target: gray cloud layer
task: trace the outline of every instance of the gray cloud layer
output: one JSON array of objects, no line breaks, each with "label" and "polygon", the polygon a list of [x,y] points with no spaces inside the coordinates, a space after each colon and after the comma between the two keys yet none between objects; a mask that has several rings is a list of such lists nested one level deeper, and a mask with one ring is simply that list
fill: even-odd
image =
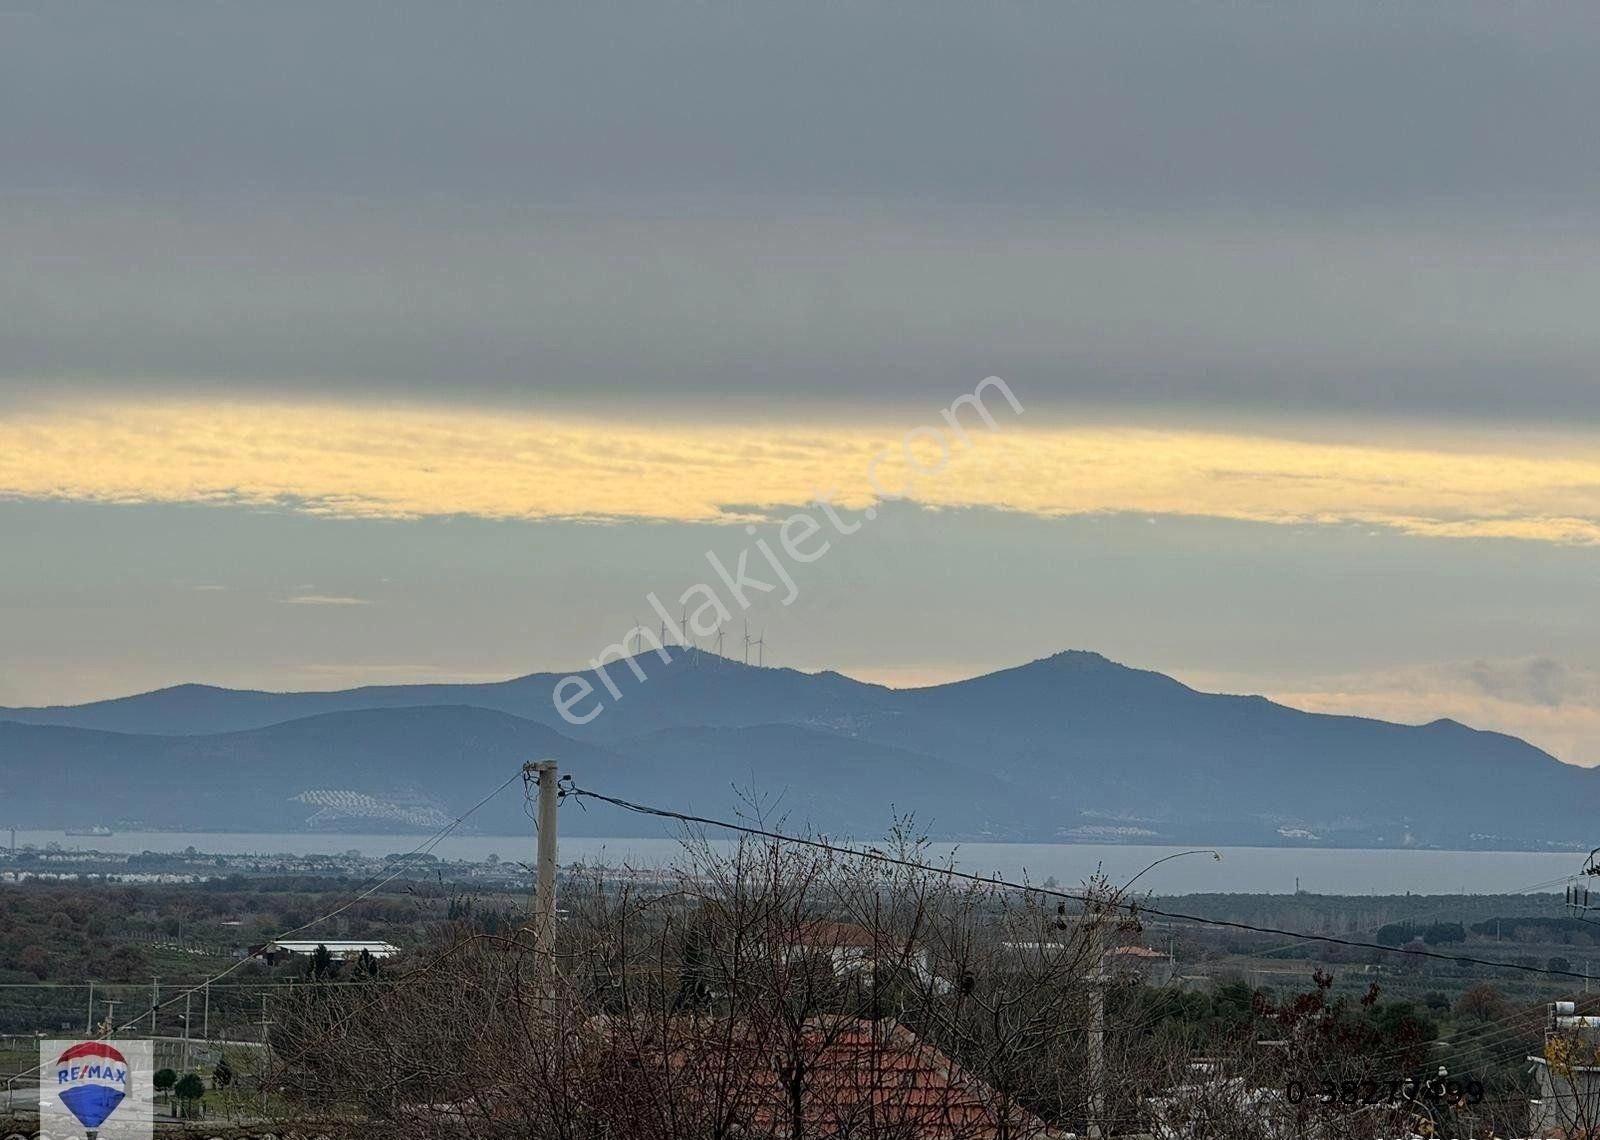
[{"label": "gray cloud layer", "polygon": [[1027,390],[1031,412],[1087,403],[1138,409],[1326,410],[1556,420],[1599,416],[1600,226],[1516,226],[1501,219],[1370,218],[1359,222],[1096,214],[1046,218],[900,211],[893,215],[616,217],[551,209],[367,207],[347,203],[170,205],[0,202],[0,390],[18,398],[82,386],[169,385],[226,394],[243,388],[597,404],[623,401],[750,412],[779,404],[944,402],[983,375],[1002,374]]},{"label": "gray cloud layer", "polygon": [[905,403],[996,372],[1025,381],[1041,415],[1053,406],[1425,414],[1544,420],[1599,419],[1600,226],[1590,210],[1600,175],[1592,108],[1600,103],[1600,17],[1592,7],[1445,3],[1290,6],[935,3],[920,5],[94,5],[8,4],[0,24],[0,401],[131,384],[231,393],[243,389],[749,410],[808,401]]},{"label": "gray cloud layer", "polygon": [[886,194],[995,202],[1374,204],[1515,194],[1587,196],[1600,173],[1600,151],[1592,143],[1600,17],[1590,5],[1467,3],[1260,5],[887,3],[804,5],[786,3],[457,5],[428,4],[60,5],[8,4],[0,57],[8,185],[56,188],[115,185],[162,193],[265,188],[398,195],[422,191],[507,197],[671,191]]}]

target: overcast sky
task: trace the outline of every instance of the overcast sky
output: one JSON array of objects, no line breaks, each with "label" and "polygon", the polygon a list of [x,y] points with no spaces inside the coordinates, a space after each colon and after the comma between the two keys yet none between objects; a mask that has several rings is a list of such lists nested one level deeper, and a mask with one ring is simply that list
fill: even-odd
[{"label": "overcast sky", "polygon": [[752,611],[785,663],[913,684],[1082,646],[1214,686],[1265,692],[1303,705],[1426,720],[1442,714],[1525,734],[1569,760],[1600,763],[1600,381],[1599,15],[1591,5],[1465,3],[1266,5],[1043,4],[67,5],[0,0],[0,676],[0,704],[85,699],[189,679],[292,688],[570,667],[615,639],[652,590],[674,592],[703,577],[706,549],[736,550],[832,480],[857,510],[876,502],[862,467],[988,375],[1004,376],[1023,407],[868,532],[809,567],[796,602]]}]

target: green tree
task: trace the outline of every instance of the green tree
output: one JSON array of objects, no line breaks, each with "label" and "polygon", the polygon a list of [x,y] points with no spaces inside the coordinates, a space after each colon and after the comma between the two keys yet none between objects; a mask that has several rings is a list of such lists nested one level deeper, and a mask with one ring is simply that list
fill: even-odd
[{"label": "green tree", "polygon": [[1423,934],[1423,941],[1431,946],[1465,941],[1466,933],[1461,923],[1436,923],[1429,926]]},{"label": "green tree", "polygon": [[308,964],[308,973],[311,978],[318,979],[328,978],[334,973],[334,965],[332,955],[325,945],[319,944],[315,949]]},{"label": "green tree", "polygon": [[155,1091],[162,1093],[167,1093],[173,1088],[177,1081],[177,1074],[172,1068],[162,1068],[155,1073],[152,1078],[152,1085]]},{"label": "green tree", "polygon": [[204,1080],[197,1073],[188,1073],[179,1079],[174,1087],[174,1094],[183,1104],[183,1116],[188,1117],[195,1115],[196,1102],[203,1102],[206,1090]]},{"label": "green tree", "polygon": [[220,1090],[229,1088],[234,1079],[234,1071],[224,1055],[219,1057],[212,1076],[213,1087]]},{"label": "green tree", "polygon": [[1429,1019],[1417,1013],[1412,1003],[1405,1001],[1384,1003],[1373,1012],[1372,1019],[1380,1033],[1387,1041],[1403,1045],[1417,1042],[1434,1040],[1438,1035],[1437,1026]]},{"label": "green tree", "polygon": [[1398,947],[1403,945],[1412,938],[1409,924],[1403,923],[1392,923],[1380,927],[1376,933],[1376,940],[1381,946]]}]

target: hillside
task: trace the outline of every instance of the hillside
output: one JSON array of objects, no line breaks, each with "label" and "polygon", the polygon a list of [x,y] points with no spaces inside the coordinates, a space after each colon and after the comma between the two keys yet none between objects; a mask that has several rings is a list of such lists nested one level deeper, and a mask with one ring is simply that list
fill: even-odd
[{"label": "hillside", "polygon": [[[1443,721],[1417,727],[1300,712],[1258,697],[1201,693],[1159,673],[1126,668],[1093,653],[1070,652],[951,685],[896,691],[839,676],[752,667],[705,654],[642,658],[643,683],[623,664],[610,670],[623,695],[585,726],[564,723],[549,700],[558,676],[537,674],[497,684],[378,687],[335,693],[264,694],[190,686],[76,708],[0,711],[0,791],[16,819],[45,809],[69,823],[137,819],[164,826],[303,826],[309,805],[291,798],[312,789],[358,792],[391,804],[427,802],[450,814],[526,758],[555,755],[590,785],[706,814],[727,814],[753,799],[792,823],[838,833],[875,834],[895,811],[912,812],[938,835],[1043,840],[1515,847],[1592,846],[1590,823],[1600,802],[1600,773],[1568,766],[1520,740]],[[49,771],[73,772],[74,797],[31,793]],[[477,827],[525,828],[518,812],[487,811]],[[584,823],[639,833],[641,823],[589,817]]]}]

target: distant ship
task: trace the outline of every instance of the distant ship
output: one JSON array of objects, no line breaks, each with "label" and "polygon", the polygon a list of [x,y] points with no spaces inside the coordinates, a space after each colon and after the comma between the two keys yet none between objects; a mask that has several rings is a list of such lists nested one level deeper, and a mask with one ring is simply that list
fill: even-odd
[{"label": "distant ship", "polygon": [[113,830],[102,825],[97,825],[87,828],[69,828],[63,833],[67,836],[108,837],[114,835]]}]

